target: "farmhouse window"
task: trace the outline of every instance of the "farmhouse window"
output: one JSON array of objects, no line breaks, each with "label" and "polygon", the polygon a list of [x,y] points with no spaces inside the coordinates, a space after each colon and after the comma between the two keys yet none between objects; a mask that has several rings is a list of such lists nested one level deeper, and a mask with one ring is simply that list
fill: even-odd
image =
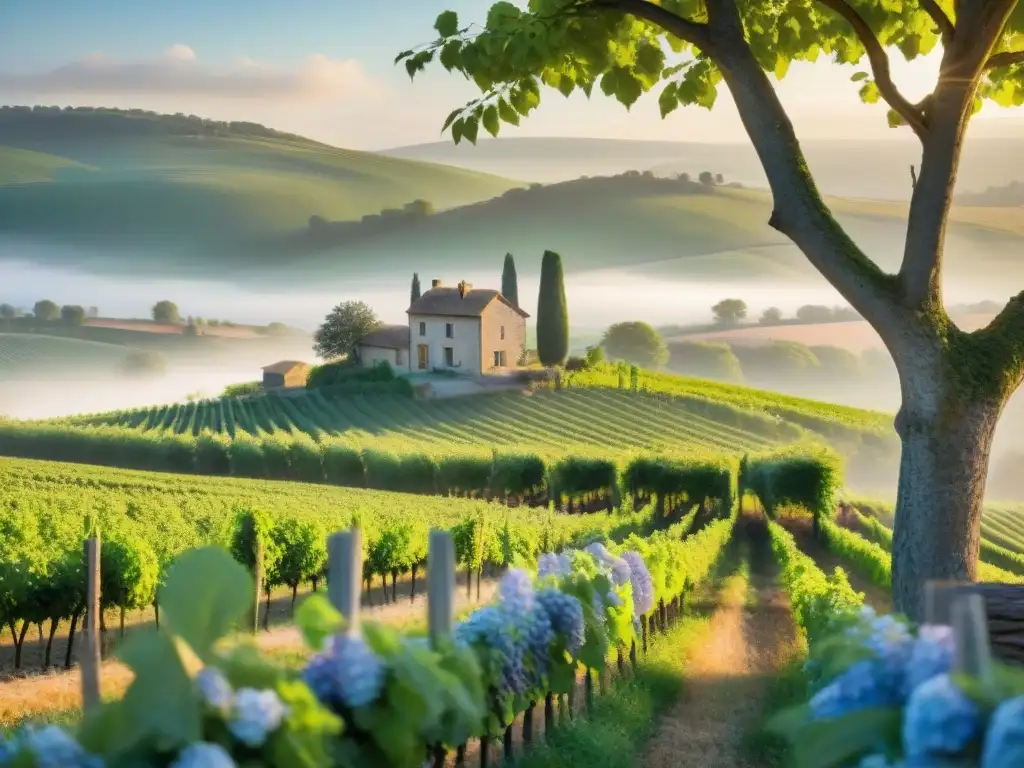
[{"label": "farmhouse window", "polygon": [[503,340],[505,339],[505,327],[501,325],[500,330],[500,339]]},{"label": "farmhouse window", "polygon": [[421,337],[426,335],[426,323],[424,322],[420,322],[419,325],[419,334]]},{"label": "farmhouse window", "polygon": [[450,367],[454,367],[454,349],[451,347],[445,347],[444,350],[445,362],[446,366]]},{"label": "farmhouse window", "polygon": [[402,350],[396,350],[396,364],[400,366],[404,364],[404,354]]},{"label": "farmhouse window", "polygon": [[446,323],[445,332],[446,338],[454,338],[454,327],[453,323]]},{"label": "farmhouse window", "polygon": [[494,367],[506,367],[506,351],[494,351]]}]

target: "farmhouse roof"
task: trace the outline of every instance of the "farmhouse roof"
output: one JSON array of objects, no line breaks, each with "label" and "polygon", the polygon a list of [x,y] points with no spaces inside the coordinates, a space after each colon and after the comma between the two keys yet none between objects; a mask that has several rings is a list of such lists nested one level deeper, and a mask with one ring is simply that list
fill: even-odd
[{"label": "farmhouse roof", "polygon": [[497,300],[509,307],[525,318],[530,316],[506,298],[498,290],[488,289],[471,289],[461,296],[458,287],[437,287],[426,291],[406,310],[409,315],[439,315],[469,317],[479,317],[492,302]]},{"label": "farmhouse roof", "polygon": [[299,367],[309,367],[309,364],[301,361],[297,361],[285,360],[263,367],[262,371],[270,373],[285,374]]},{"label": "farmhouse roof", "polygon": [[383,325],[363,336],[359,343],[362,346],[392,349],[403,349],[409,347],[409,325]]}]

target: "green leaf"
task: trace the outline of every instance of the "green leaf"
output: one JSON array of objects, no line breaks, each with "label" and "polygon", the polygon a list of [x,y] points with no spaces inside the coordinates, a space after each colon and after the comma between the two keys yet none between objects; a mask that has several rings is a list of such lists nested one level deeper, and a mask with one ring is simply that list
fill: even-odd
[{"label": "green leaf", "polygon": [[777,55],[774,70],[775,79],[781,80],[785,77],[788,71],[790,63],[790,58],[781,52]]},{"label": "green leaf", "polygon": [[248,571],[223,550],[215,547],[203,547],[184,552],[170,568],[160,593],[160,604],[168,631],[180,636],[204,662],[210,660],[214,644],[238,625],[241,618],[249,611],[254,599],[254,583]]},{"label": "green leaf", "polygon": [[449,114],[444,123],[442,129],[442,133],[449,128],[455,120],[461,113],[464,110],[461,108],[456,108]]},{"label": "green leaf", "polygon": [[662,91],[659,97],[659,106],[662,119],[679,107],[678,91],[678,85],[674,82],[669,82]]},{"label": "green leaf", "polygon": [[864,80],[868,77],[868,73],[865,71],[859,71],[854,73],[851,77],[851,81],[858,82]]},{"label": "green leaf", "polygon": [[[122,728],[116,733],[121,750],[151,740],[158,749],[172,751],[202,738],[201,715],[199,701],[181,655],[182,649],[173,637],[161,631],[153,634],[140,634],[131,636],[120,649],[118,655],[136,676],[120,702]],[[216,582],[210,581],[205,586],[215,588]],[[202,598],[201,589],[194,597]]]},{"label": "green leaf", "polygon": [[463,137],[475,145],[478,137],[479,122],[479,118],[474,115],[465,119],[462,132]]},{"label": "green leaf", "polygon": [[894,109],[888,109],[887,116],[888,126],[891,128],[895,128],[903,126],[906,124],[902,117]]},{"label": "green leaf", "polygon": [[499,99],[498,104],[498,112],[501,119],[506,122],[517,127],[520,123],[520,117],[518,112],[504,99]]},{"label": "green leaf", "polygon": [[327,598],[320,594],[312,594],[301,604],[296,612],[295,620],[308,646],[318,652],[327,638],[341,631],[345,624],[344,619]]},{"label": "green leaf", "polygon": [[872,80],[867,80],[859,91],[859,96],[864,103],[871,104],[877,103],[881,97],[880,91],[876,83]]},{"label": "green leaf", "polygon": [[902,715],[899,709],[866,709],[834,720],[812,723],[802,730],[794,745],[793,755],[798,768],[841,768],[855,762],[858,757],[877,751],[880,743],[899,746]]},{"label": "green leaf", "polygon": [[450,72],[454,69],[459,67],[461,62],[461,52],[463,44],[461,40],[450,40],[443,45],[440,51],[439,61],[446,70]]},{"label": "green leaf", "polygon": [[458,33],[458,15],[453,11],[447,10],[440,14],[435,21],[434,28],[440,36],[445,38],[453,36]]},{"label": "green leaf", "polygon": [[453,122],[451,126],[451,134],[455,145],[458,145],[462,139],[463,133],[463,129],[465,118],[460,117]]},{"label": "green leaf", "polygon": [[500,129],[500,121],[498,113],[498,107],[494,104],[490,104],[485,109],[482,115],[481,120],[484,129],[493,137],[497,137]]},{"label": "green leaf", "polygon": [[395,58],[393,63],[396,64],[401,61],[413,55],[414,51],[412,50],[406,50],[399,53]]}]

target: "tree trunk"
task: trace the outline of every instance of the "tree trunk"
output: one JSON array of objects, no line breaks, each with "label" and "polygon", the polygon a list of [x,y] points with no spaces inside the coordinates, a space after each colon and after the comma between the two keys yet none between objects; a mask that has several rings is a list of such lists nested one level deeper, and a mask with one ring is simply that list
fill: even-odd
[{"label": "tree trunk", "polygon": [[[934,393],[936,377],[920,375],[904,382],[904,404],[897,417],[896,425],[902,441],[902,450],[892,548],[893,607],[915,621],[923,619],[924,583],[929,580],[973,581],[976,577],[980,542],[980,525],[986,479],[995,427],[1001,412],[1001,403],[977,401],[960,404],[947,392],[939,408],[927,407],[936,400]],[[948,390],[957,386],[953,381],[943,381],[941,386]]]},{"label": "tree trunk", "polygon": [[411,568],[411,582],[410,601],[413,602],[415,601],[416,591],[416,582],[418,567],[418,565],[414,563]]},{"label": "tree trunk", "polygon": [[70,624],[68,642],[66,648],[64,669],[70,669],[72,664],[74,640],[77,626],[80,616],[80,611],[76,610],[72,615]]},{"label": "tree trunk", "polygon": [[297,598],[297,591],[298,583],[292,584],[292,593],[290,609],[291,616],[294,618],[295,612],[295,605]]},{"label": "tree trunk", "polygon": [[57,631],[58,625],[58,619],[51,617],[49,633],[44,653],[44,670],[48,670],[51,666],[51,656],[53,640]]}]

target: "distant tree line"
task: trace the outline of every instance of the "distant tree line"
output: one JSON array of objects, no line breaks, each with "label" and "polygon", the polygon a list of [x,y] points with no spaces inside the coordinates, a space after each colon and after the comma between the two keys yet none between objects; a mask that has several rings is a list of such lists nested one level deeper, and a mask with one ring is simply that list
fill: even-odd
[{"label": "distant tree line", "polygon": [[1013,181],[1003,186],[991,186],[979,193],[964,193],[957,196],[957,203],[962,205],[977,206],[1010,207],[1024,206],[1024,181]]},{"label": "distant tree line", "polygon": [[257,123],[242,121],[216,121],[185,113],[166,114],[140,109],[122,109],[102,107],[38,106],[0,106],[0,138],[7,140],[38,140],[98,137],[115,139],[130,136],[169,136],[222,137],[275,139],[315,146],[326,146],[298,135],[277,131]]},{"label": "distant tree line", "polygon": [[307,230],[299,236],[300,242],[321,247],[331,247],[348,243],[394,230],[416,225],[435,213],[435,207],[430,201],[423,199],[416,199],[399,208],[386,208],[375,214],[367,214],[356,220],[342,220],[332,221],[319,214],[314,214],[309,218]]},{"label": "distant tree line", "polygon": [[831,387],[869,383],[895,383],[896,372],[890,358],[880,349],[869,349],[860,354],[834,345],[805,345],[797,342],[781,341],[758,344],[738,344],[681,339],[665,340],[659,332],[647,323],[634,321],[614,324],[607,329],[598,346],[609,360],[631,363],[646,369],[664,369],[678,374],[789,392],[795,394],[821,393],[822,384]]}]

